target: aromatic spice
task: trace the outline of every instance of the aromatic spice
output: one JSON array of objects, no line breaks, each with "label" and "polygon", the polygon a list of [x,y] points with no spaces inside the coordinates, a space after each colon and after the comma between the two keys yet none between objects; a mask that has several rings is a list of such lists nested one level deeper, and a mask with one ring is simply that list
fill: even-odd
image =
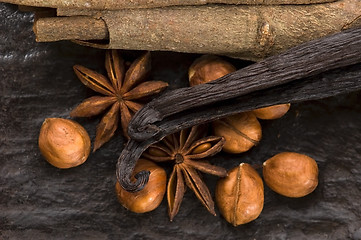
[{"label": "aromatic spice", "polygon": [[185,129],[178,133],[173,134],[166,137],[160,142],[150,146],[143,156],[157,162],[174,161],[174,167],[169,179],[167,189],[168,211],[171,222],[178,212],[182,201],[185,190],[185,183],[195,193],[197,197],[210,213],[215,215],[214,204],[210,193],[201,176],[198,171],[222,177],[227,175],[226,170],[220,167],[214,166],[207,162],[205,158],[212,156],[220,151],[224,143],[223,137],[206,136],[206,128],[203,126],[196,126],[189,129]]},{"label": "aromatic spice", "polygon": [[305,155],[291,152],[284,152],[276,155],[263,163],[263,177],[266,183],[271,189],[280,194],[289,197],[301,197],[305,196],[314,191],[318,184],[318,168],[317,164],[315,160]]},{"label": "aromatic spice", "polygon": [[78,166],[86,161],[90,152],[90,139],[88,134],[82,126],[74,121],[66,119],[56,118],[47,118],[43,123],[40,131],[38,143],[40,151],[46,160],[55,167],[64,169]]},{"label": "aromatic spice", "polygon": [[244,112],[214,121],[212,123],[214,134],[217,136],[223,136],[226,141],[222,150],[229,153],[241,153],[247,151],[254,146],[258,144],[261,139],[262,135],[262,131],[261,126],[255,115],[251,112]]},{"label": "aromatic spice", "polygon": [[94,96],[85,100],[69,114],[73,117],[90,117],[101,113],[110,107],[110,110],[106,113],[97,127],[95,142],[93,151],[97,150],[113,136],[118,126],[119,115],[124,136],[128,137],[127,128],[131,118],[143,105],[142,99],[156,94],[160,92],[169,85],[161,81],[145,81],[150,71],[151,64],[150,61],[150,53],[148,52],[134,61],[126,72],[124,62],[119,56],[116,50],[111,51],[107,51],[106,55],[105,66],[108,74],[109,80],[104,76],[89,69],[78,65],[74,66],[74,71],[82,83],[93,90],[106,96]]},{"label": "aromatic spice", "polygon": [[147,172],[141,172],[136,182],[130,182],[129,177],[135,164],[145,149],[165,136],[194,125],[200,124],[238,113],[272,105],[318,99],[358,90],[361,89],[361,35],[361,29],[352,29],[298,46],[282,54],[254,64],[223,77],[208,84],[202,84],[189,88],[177,89],[164,94],[142,108],[136,115],[129,126],[128,131],[132,139],[128,143],[121,153],[117,165],[117,177],[123,187],[130,191],[136,191],[142,188],[147,181]]},{"label": "aromatic spice", "polygon": [[146,187],[140,191],[133,193],[128,192],[122,188],[118,181],[116,184],[116,190],[117,196],[119,201],[124,207],[133,212],[139,213],[143,213],[151,211],[157,208],[161,203],[165,193],[166,189],[166,173],[163,168],[159,167],[154,163],[150,161],[144,159],[140,159],[137,163],[134,169],[133,174],[133,179],[137,172],[144,171],[150,171],[149,179],[148,183]]},{"label": "aromatic spice", "polygon": [[262,180],[258,173],[247,163],[241,163],[240,165],[229,171],[227,177],[219,180],[216,187],[216,193],[215,193],[217,205],[223,217],[234,226],[247,223],[256,219],[260,214],[263,208],[264,200],[264,189]]}]

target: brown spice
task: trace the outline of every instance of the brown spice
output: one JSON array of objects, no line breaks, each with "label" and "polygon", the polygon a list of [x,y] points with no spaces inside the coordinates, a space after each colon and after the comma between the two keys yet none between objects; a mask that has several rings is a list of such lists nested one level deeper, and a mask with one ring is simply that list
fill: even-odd
[{"label": "brown spice", "polygon": [[128,137],[127,128],[130,121],[134,114],[143,106],[142,99],[156,94],[165,89],[169,85],[165,82],[159,81],[145,81],[150,71],[151,66],[150,59],[150,52],[146,53],[133,62],[127,71],[125,69],[124,59],[120,58],[116,50],[107,51],[106,56],[105,65],[108,75],[108,79],[104,76],[89,69],[79,65],[74,66],[74,71],[82,83],[93,90],[106,96],[94,96],[85,100],[74,109],[70,114],[73,117],[88,117],[100,114],[110,106],[110,110],[106,113],[97,127],[95,142],[93,151],[95,151],[110,139],[114,134],[118,126],[119,118],[119,114],[124,136]]},{"label": "brown spice", "polygon": [[224,143],[223,137],[205,136],[206,130],[205,126],[195,126],[190,129],[185,129],[178,133],[173,134],[166,137],[160,142],[150,146],[143,156],[157,162],[172,161],[175,163],[172,173],[170,176],[167,188],[168,211],[171,222],[178,212],[185,192],[185,183],[196,195],[209,212],[215,215],[214,204],[210,193],[201,176],[198,171],[222,177],[227,175],[226,170],[220,167],[214,166],[207,162],[204,158],[212,156],[220,151]]}]

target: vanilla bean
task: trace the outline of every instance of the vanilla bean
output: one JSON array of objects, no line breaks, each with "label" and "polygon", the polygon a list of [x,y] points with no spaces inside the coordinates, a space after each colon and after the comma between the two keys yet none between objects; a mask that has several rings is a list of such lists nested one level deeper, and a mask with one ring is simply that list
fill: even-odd
[{"label": "vanilla bean", "polygon": [[144,151],[152,144],[159,141],[166,136],[182,129],[214,120],[241,112],[272,105],[286,103],[292,103],[310,100],[314,100],[358,90],[361,90],[361,63],[328,71],[315,76],[247,94],[238,98],[224,101],[215,104],[188,110],[165,119],[157,124],[158,133],[145,141],[141,142],[131,139],[123,150],[118,160],[117,169],[117,174],[118,180],[125,189],[129,191],[137,191],[143,188],[147,181],[148,176],[146,172],[139,173],[140,177],[135,184],[130,181],[130,177],[136,162]]},{"label": "vanilla bean", "polygon": [[186,110],[238,97],[251,92],[268,88],[311,76],[317,75],[319,73],[330,70],[361,62],[361,28],[356,29],[349,30],[303,44],[293,48],[279,55],[271,57],[225,76],[215,81],[209,83],[187,88],[177,89],[167,93],[152,101],[136,113],[129,126],[128,131],[130,137],[139,141],[143,141],[157,134],[159,129],[153,124],[167,117]]},{"label": "vanilla bean", "polygon": [[[132,175],[135,164],[141,155],[153,142],[152,140],[142,142],[138,142],[133,140],[130,140],[122,151],[116,166],[116,172],[117,180],[121,185],[124,189],[130,192],[135,192],[140,190],[144,188],[145,184],[148,182],[150,173],[147,171],[142,171],[136,174],[135,177],[137,179],[135,183],[130,180],[131,175]],[[158,141],[161,139],[157,140]]]},{"label": "vanilla bean", "polygon": [[185,128],[195,125],[201,124],[239,113],[273,105],[289,103],[293,103],[324,98],[354,91],[361,89],[361,63],[333,70],[315,76],[259,91],[244,95],[240,97],[201,107],[181,112],[156,123],[157,128],[161,130],[160,136],[164,136]]},{"label": "vanilla bean", "polygon": [[[146,148],[170,134],[193,125],[198,124],[239,112],[276,104],[301,101],[321,98],[360,89],[361,85],[361,48],[361,28],[340,33],[296,47],[285,53],[254,64],[224,77],[209,84],[200,85],[190,88],[185,88],[172,91],[154,100],[148,104],[135,115],[128,131],[132,138],[120,155],[117,166],[117,179],[127,191],[138,191],[144,186],[148,178],[146,171],[139,173],[139,177],[135,183],[130,181],[130,177],[136,162]],[[143,130],[138,126],[146,123],[147,128]]]}]

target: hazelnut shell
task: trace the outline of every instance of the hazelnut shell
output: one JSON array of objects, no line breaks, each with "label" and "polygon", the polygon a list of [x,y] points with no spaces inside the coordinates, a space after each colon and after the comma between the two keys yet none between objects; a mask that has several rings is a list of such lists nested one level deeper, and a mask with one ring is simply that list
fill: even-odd
[{"label": "hazelnut shell", "polygon": [[247,151],[260,141],[262,137],[262,129],[260,123],[252,112],[247,112],[234,115],[212,122],[213,131],[216,136],[223,136],[226,141],[223,147],[223,151],[235,154],[245,152]]},{"label": "hazelnut shell", "polygon": [[133,193],[129,192],[122,188],[118,181],[116,184],[116,191],[118,199],[122,206],[133,212],[138,213],[143,213],[151,211],[157,208],[161,203],[165,193],[166,189],[166,173],[163,168],[148,160],[143,159],[139,159],[134,169],[132,177],[135,181],[134,175],[139,172],[143,170],[150,171],[150,174],[148,182],[142,190]]},{"label": "hazelnut shell", "polygon": [[86,161],[90,152],[91,144],[89,136],[86,130],[81,125],[74,121],[68,119],[56,118],[47,118],[43,123],[40,131],[38,143],[40,151],[46,160],[55,167],[64,169],[74,167],[80,165]]},{"label": "hazelnut shell", "polygon": [[280,194],[285,196],[294,198],[301,197],[305,196],[314,191],[318,184],[318,168],[317,164],[315,160],[305,155],[297,153],[289,152],[284,152],[276,155],[269,159],[263,163],[263,177],[266,184],[274,191]]},{"label": "hazelnut shell", "polygon": [[233,65],[217,56],[209,55],[205,55],[197,59],[196,59],[190,67],[188,73],[190,86],[193,86],[206,83],[217,79],[232,72],[236,71],[236,69]]},{"label": "hazelnut shell", "polygon": [[290,107],[290,104],[278,104],[280,105],[275,105],[267,107],[257,109],[253,111],[257,118],[265,120],[271,120],[280,118],[285,115],[288,111]]},{"label": "hazelnut shell", "polygon": [[220,212],[225,219],[234,226],[245,224],[254,220],[259,216],[262,211],[264,203],[264,188],[262,180],[258,173],[247,163],[241,163],[240,165],[230,170],[227,177],[220,179],[217,183],[215,195],[216,202]]}]

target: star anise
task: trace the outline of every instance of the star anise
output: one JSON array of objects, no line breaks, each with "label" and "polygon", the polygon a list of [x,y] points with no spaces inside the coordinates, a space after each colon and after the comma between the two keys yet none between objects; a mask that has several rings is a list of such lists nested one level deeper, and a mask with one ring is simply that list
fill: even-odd
[{"label": "star anise", "polygon": [[97,127],[96,136],[93,151],[98,149],[112,137],[117,129],[120,115],[121,124],[124,136],[128,138],[127,129],[129,123],[133,115],[143,106],[142,99],[151,96],[160,92],[168,86],[167,82],[157,81],[144,81],[150,72],[150,53],[148,52],[134,61],[126,72],[125,67],[124,60],[120,58],[116,50],[106,51],[105,65],[109,80],[105,76],[87,68],[79,65],[73,66],[75,73],[82,83],[93,90],[106,96],[94,96],[86,99],[69,114],[73,117],[88,117],[100,114],[105,110],[110,107],[110,109],[101,120]]},{"label": "star anise", "polygon": [[224,177],[228,174],[224,168],[212,165],[203,158],[212,156],[221,150],[225,141],[223,137],[209,136],[205,138],[206,128],[203,126],[195,126],[190,129],[186,129],[166,137],[160,142],[149,147],[143,156],[148,158],[156,162],[170,161],[174,161],[175,165],[169,179],[167,187],[168,211],[171,222],[178,212],[185,192],[185,183],[195,194],[208,211],[214,215],[216,215],[214,208],[214,202],[206,185],[198,171],[222,177]]}]

